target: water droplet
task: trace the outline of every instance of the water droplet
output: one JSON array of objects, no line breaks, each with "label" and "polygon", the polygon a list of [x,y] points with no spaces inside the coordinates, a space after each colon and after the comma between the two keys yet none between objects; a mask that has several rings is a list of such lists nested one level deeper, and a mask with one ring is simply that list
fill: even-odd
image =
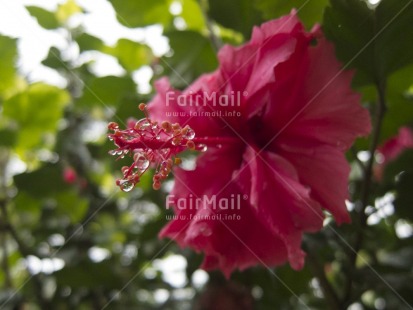
[{"label": "water droplet", "polygon": [[123,150],[120,150],[116,152],[116,155],[120,155],[119,156],[123,155]]},{"label": "water droplet", "polygon": [[113,156],[117,155],[117,150],[110,150],[108,153],[108,154]]},{"label": "water droplet", "polygon": [[144,153],[136,153],[134,157],[135,163],[135,167],[139,170],[143,171],[147,169],[148,168],[150,163],[148,159]]},{"label": "water droplet", "polygon": [[207,151],[207,146],[204,144],[200,144],[197,146],[197,150],[201,152],[203,152]]},{"label": "water droplet", "polygon": [[187,131],[183,136],[183,138],[190,140],[191,140],[195,138],[195,133],[189,126]]},{"label": "water droplet", "polygon": [[145,118],[143,119],[142,119],[136,122],[135,127],[135,129],[145,130],[151,127],[151,124],[149,120]]},{"label": "water droplet", "polygon": [[110,136],[108,137],[109,141],[113,141],[113,137]]},{"label": "water droplet", "polygon": [[127,192],[131,191],[134,188],[134,184],[131,182],[127,180],[121,180],[120,183],[120,187],[122,191]]}]

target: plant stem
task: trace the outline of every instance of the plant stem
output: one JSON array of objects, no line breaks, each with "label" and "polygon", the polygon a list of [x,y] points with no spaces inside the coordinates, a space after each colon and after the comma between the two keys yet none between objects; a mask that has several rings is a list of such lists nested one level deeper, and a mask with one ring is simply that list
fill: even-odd
[{"label": "plant stem", "polygon": [[[15,229],[12,225],[8,213],[7,206],[7,202],[4,198],[0,202],[0,207],[2,215],[2,219],[4,223],[5,228],[10,234],[16,243],[18,247],[18,249],[22,256],[26,258],[27,256],[32,255],[31,249],[27,247],[18,235],[17,231]],[[42,309],[50,309],[49,303],[43,296],[43,286],[40,278],[36,275],[29,272],[30,277],[34,285],[35,292],[38,303]],[[4,305],[8,302],[6,301],[3,305]]]},{"label": "plant stem", "polygon": [[215,50],[217,53],[222,46],[222,43],[221,39],[217,36],[213,28],[213,22],[209,16],[208,11],[208,2],[205,0],[199,0],[198,2],[202,13],[206,23],[206,25],[208,29],[210,40]]},{"label": "plant stem", "polygon": [[372,133],[371,144],[369,149],[370,157],[365,167],[364,175],[361,192],[360,207],[358,211],[359,217],[359,225],[356,236],[353,250],[350,253],[350,271],[345,288],[344,303],[350,303],[351,299],[354,274],[356,269],[356,264],[358,253],[361,249],[364,238],[364,230],[367,225],[367,221],[368,217],[365,211],[371,196],[371,190],[373,171],[373,167],[375,159],[375,153],[379,142],[383,118],[386,111],[385,95],[386,85],[386,81],[376,83],[378,98],[378,102],[376,110],[375,120]]},{"label": "plant stem", "polygon": [[340,302],[338,296],[336,292],[327,278],[322,264],[321,265],[317,257],[313,252],[310,246],[304,244],[304,248],[307,254],[307,258],[308,262],[313,274],[317,279],[319,283],[329,309],[336,310],[340,310]]}]

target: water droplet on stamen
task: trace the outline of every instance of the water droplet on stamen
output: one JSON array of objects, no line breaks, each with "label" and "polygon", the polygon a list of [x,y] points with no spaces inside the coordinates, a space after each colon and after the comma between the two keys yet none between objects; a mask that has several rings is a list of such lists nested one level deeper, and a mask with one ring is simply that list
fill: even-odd
[{"label": "water droplet on stamen", "polygon": [[147,169],[148,168],[150,163],[148,159],[145,154],[141,153],[136,153],[134,157],[135,163],[135,167],[139,170],[143,171]]},{"label": "water droplet on stamen", "polygon": [[139,130],[143,130],[147,129],[151,127],[151,123],[148,119],[144,118],[145,119],[142,119],[136,122],[135,127],[135,129]]},{"label": "water droplet on stamen", "polygon": [[120,183],[120,187],[122,191],[127,192],[131,191],[134,188],[134,184],[131,182],[127,180],[121,180]]},{"label": "water droplet on stamen", "polygon": [[195,138],[195,134],[194,130],[193,130],[189,127],[188,127],[186,132],[183,136],[183,138],[190,140],[194,139]]},{"label": "water droplet on stamen", "polygon": [[204,144],[201,144],[197,145],[197,150],[201,152],[206,152],[207,150],[207,146]]},{"label": "water droplet on stamen", "polygon": [[108,153],[108,154],[113,156],[117,155],[117,150],[110,150]]}]

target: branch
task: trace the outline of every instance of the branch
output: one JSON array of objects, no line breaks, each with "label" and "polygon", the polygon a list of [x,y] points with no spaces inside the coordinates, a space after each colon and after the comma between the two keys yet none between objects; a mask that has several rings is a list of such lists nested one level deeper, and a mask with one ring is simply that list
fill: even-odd
[{"label": "branch", "polygon": [[362,186],[360,204],[360,209],[358,210],[359,218],[359,226],[357,232],[353,251],[350,252],[350,273],[345,288],[344,302],[348,302],[350,299],[352,294],[353,278],[356,268],[356,262],[359,250],[361,249],[364,238],[364,230],[367,225],[367,219],[368,217],[365,211],[370,199],[373,171],[373,167],[375,159],[375,154],[379,141],[383,118],[386,111],[385,94],[386,84],[384,81],[376,83],[376,85],[378,96],[378,104],[376,110],[375,122],[374,123],[370,148],[369,149],[370,157],[365,168]]},{"label": "branch", "polygon": [[317,256],[313,252],[310,246],[303,243],[303,247],[307,254],[307,259],[311,270],[313,274],[317,279],[319,283],[329,309],[336,310],[340,310],[340,302],[337,294],[333,287],[327,278],[323,267],[320,263]]},{"label": "branch", "polygon": [[202,13],[204,18],[206,22],[206,25],[208,29],[209,33],[209,37],[212,44],[215,50],[217,53],[222,46],[222,42],[221,39],[217,36],[213,28],[213,22],[209,16],[207,12],[208,12],[208,2],[205,0],[199,0],[198,2]]},{"label": "branch", "polygon": [[[5,224],[2,219],[1,224],[1,233],[0,238],[1,246],[3,250],[3,258],[2,263],[1,261],[3,271],[5,276],[5,282],[4,284],[5,288],[9,289],[13,287],[10,269],[9,260],[9,256],[7,244],[7,236],[6,231]],[[1,208],[3,208],[3,204],[5,204],[5,200],[1,200],[0,203],[2,205]]]},{"label": "branch", "polygon": [[353,156],[355,161],[360,168],[363,174],[365,174],[366,170],[365,164],[358,158],[357,153],[358,153],[354,146],[349,150],[351,150],[352,156]]},{"label": "branch", "polygon": [[[5,199],[1,199],[0,203],[0,207],[5,230],[7,230],[10,234],[16,243],[19,251],[22,256],[26,257],[33,254],[30,248],[25,245],[23,241],[19,237],[17,232],[11,223],[8,213],[7,206],[7,202]],[[32,274],[28,271],[30,277],[29,279],[33,281],[35,292],[36,297],[38,302],[42,309],[50,309],[49,303],[43,296],[43,286],[41,280],[38,275]],[[7,299],[0,307],[5,305],[8,301]]]}]

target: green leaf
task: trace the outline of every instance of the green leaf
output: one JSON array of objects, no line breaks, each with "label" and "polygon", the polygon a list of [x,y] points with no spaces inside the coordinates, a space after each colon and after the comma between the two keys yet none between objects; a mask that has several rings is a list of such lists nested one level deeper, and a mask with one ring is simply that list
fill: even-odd
[{"label": "green leaf", "polygon": [[89,34],[85,33],[82,33],[82,34],[76,37],[76,42],[78,43],[80,51],[84,51],[95,50],[99,51],[104,47],[104,43],[98,38]]},{"label": "green leaf", "polygon": [[136,86],[131,78],[127,77],[105,76],[107,77],[100,77],[92,78],[88,84],[85,88],[82,97],[75,103],[79,106],[88,107],[95,106],[99,106],[103,108],[110,106],[116,106],[123,98],[134,97],[136,92]]},{"label": "green leaf", "polygon": [[42,64],[49,67],[53,69],[66,71],[68,67],[68,64],[62,60],[61,53],[59,49],[53,46],[49,49],[49,51],[47,56],[42,62]]},{"label": "green leaf", "polygon": [[188,30],[194,30],[201,31],[205,29],[206,27],[205,23],[205,19],[202,12],[198,2],[195,0],[182,0],[182,12],[180,16],[185,20],[187,27]]},{"label": "green leaf", "polygon": [[408,88],[413,84],[413,66],[409,66],[397,71],[388,78],[386,99],[387,107],[386,113],[382,124],[381,139],[384,140],[398,133],[399,128],[412,123],[413,119],[413,99],[407,95]]},{"label": "green leaf", "polygon": [[62,214],[69,216],[72,223],[77,223],[82,220],[86,213],[88,209],[88,204],[89,206],[88,200],[79,196],[78,192],[74,190],[66,191],[61,192],[56,195],[57,207],[57,211]]},{"label": "green leaf", "polygon": [[56,13],[56,17],[61,24],[62,24],[66,23],[69,18],[73,15],[77,13],[81,13],[83,11],[79,5],[77,4],[75,0],[68,0],[64,3],[59,5],[57,10]]},{"label": "green leaf", "polygon": [[5,128],[7,129],[0,129],[0,146],[9,147],[11,147],[15,145],[17,138],[17,132],[18,131],[9,129]]},{"label": "green leaf", "polygon": [[170,0],[133,1],[114,0],[108,1],[112,4],[116,12],[118,21],[122,24],[128,27],[142,27],[147,26],[153,24],[161,24],[165,26],[172,22],[172,17],[169,11]]},{"label": "green leaf", "polygon": [[[400,217],[407,219],[413,222],[413,214],[411,208],[413,204],[413,194],[412,190],[413,186],[413,171],[411,171],[402,173],[398,178],[398,181],[396,187],[396,197],[394,201],[394,204],[396,212]],[[411,155],[410,158],[411,159],[413,158]]]},{"label": "green leaf", "polygon": [[117,41],[117,42],[115,47],[106,49],[103,51],[118,58],[119,62],[125,69],[129,71],[133,71],[144,65],[150,64],[154,57],[153,57],[151,49],[147,45],[138,43],[127,39],[121,39]]},{"label": "green leaf", "polygon": [[249,38],[251,34],[252,28],[253,26],[261,23],[262,21],[260,12],[257,11],[254,4],[254,1],[248,0],[240,0],[236,1],[228,0],[209,0],[209,14],[211,18],[225,27],[234,29],[242,33],[245,38]]},{"label": "green leaf", "polygon": [[197,32],[189,31],[174,31],[164,34],[169,38],[171,48],[173,52],[172,56],[163,58],[164,62],[161,62],[165,69],[165,73],[169,75],[172,83],[175,87],[185,87],[200,75],[206,72],[213,71],[218,65],[216,55],[209,40],[201,35]]},{"label": "green leaf", "polygon": [[24,91],[15,95],[4,102],[4,116],[17,123],[19,127],[19,145],[28,148],[35,146],[41,142],[41,137],[48,132],[54,132],[57,128],[58,122],[62,116],[65,105],[69,102],[70,98],[67,92],[54,86],[41,83],[37,83],[31,85]]},{"label": "green leaf", "polygon": [[382,0],[375,9],[370,9],[364,1],[356,0],[331,0],[331,7],[327,8],[324,15],[323,28],[328,38],[335,43],[338,56],[347,64],[359,69],[364,83],[377,83],[383,81],[391,73],[413,61],[413,55],[410,49],[413,43],[413,3],[409,0]]},{"label": "green leaf", "polygon": [[63,172],[60,166],[54,165],[46,165],[35,171],[19,174],[14,177],[14,182],[19,191],[23,191],[36,198],[44,198],[61,191],[67,190],[71,187],[66,183],[64,181],[63,176]]},{"label": "green leaf", "polygon": [[19,222],[25,225],[36,225],[40,219],[41,215],[42,208],[41,201],[28,194],[25,192],[19,192],[16,196],[13,201],[13,211],[17,213],[19,218]]},{"label": "green leaf", "polygon": [[15,85],[16,75],[16,71],[14,66],[17,56],[17,51],[16,40],[5,36],[0,35],[0,96],[5,95],[9,90],[11,88]]},{"label": "green leaf", "polygon": [[268,20],[280,17],[281,16],[290,13],[293,8],[297,9],[299,17],[302,21],[307,27],[309,30],[315,24],[319,22],[322,18],[324,10],[328,3],[328,0],[306,1],[308,0],[256,0],[256,8],[262,13],[264,18]]},{"label": "green leaf", "polygon": [[76,266],[69,266],[54,273],[58,285],[75,288],[95,288],[101,286],[108,289],[113,288],[119,288],[124,284],[119,280],[114,268],[113,262],[107,260],[99,263],[93,263],[89,261],[83,261]]},{"label": "green leaf", "polygon": [[35,6],[27,6],[26,8],[32,16],[36,19],[40,26],[41,26],[46,29],[55,29],[59,27],[59,22],[56,17],[54,13],[46,10],[42,8]]}]

